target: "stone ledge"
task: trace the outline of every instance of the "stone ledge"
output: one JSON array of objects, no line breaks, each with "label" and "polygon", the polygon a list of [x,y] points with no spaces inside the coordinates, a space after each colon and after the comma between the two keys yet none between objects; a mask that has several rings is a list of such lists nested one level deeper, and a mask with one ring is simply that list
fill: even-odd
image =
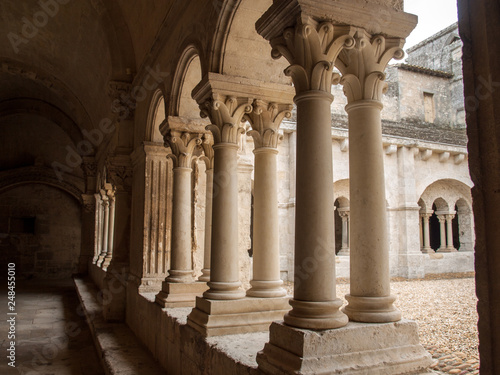
[{"label": "stone ledge", "polygon": [[78,278],[74,278],[75,287],[84,312],[98,353],[101,359],[102,365],[107,375],[112,375],[117,374],[124,375],[135,374],[164,375],[165,373],[149,352],[143,346],[129,328],[124,323],[106,323],[102,315],[102,309],[95,296],[100,292],[89,280]]}]

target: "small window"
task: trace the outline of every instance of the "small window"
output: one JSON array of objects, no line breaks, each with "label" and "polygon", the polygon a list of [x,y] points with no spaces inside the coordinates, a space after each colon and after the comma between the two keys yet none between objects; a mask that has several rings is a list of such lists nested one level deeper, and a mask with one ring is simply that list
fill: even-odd
[{"label": "small window", "polygon": [[35,217],[20,217],[22,218],[15,217],[11,217],[10,220],[10,233],[15,234],[34,234],[35,232]]},{"label": "small window", "polygon": [[426,92],[424,92],[424,110],[425,122],[434,123],[435,117],[434,95],[434,94]]}]

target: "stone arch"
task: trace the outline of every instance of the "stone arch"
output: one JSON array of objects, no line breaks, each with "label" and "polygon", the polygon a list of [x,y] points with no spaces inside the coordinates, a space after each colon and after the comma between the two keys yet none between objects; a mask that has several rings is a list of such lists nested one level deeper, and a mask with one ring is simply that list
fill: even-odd
[{"label": "stone arch", "polygon": [[36,114],[46,118],[60,127],[71,139],[75,145],[84,139],[83,138],[82,131],[74,121],[63,111],[59,108],[49,103],[38,99],[24,98],[17,98],[13,99],[10,99],[0,102],[0,118],[12,115],[23,114]]},{"label": "stone arch", "polygon": [[173,79],[169,106],[168,111],[168,115],[189,118],[200,118],[198,105],[195,100],[191,98],[191,92],[201,80],[204,74],[200,57],[199,50],[195,45],[191,44],[186,47],[179,59],[176,71]]},{"label": "stone arch", "polygon": [[53,187],[65,192],[76,200],[80,205],[83,202],[82,197],[84,190],[84,183],[83,179],[74,176],[66,175],[64,180],[60,181],[54,173],[52,169],[38,166],[20,168],[0,173],[0,194],[21,185],[34,184],[41,184]]},{"label": "stone arch", "polygon": [[145,140],[150,142],[154,142],[163,143],[163,137],[160,132],[160,126],[166,118],[165,113],[165,102],[164,98],[163,93],[159,88],[153,94],[150,104],[148,115]]},{"label": "stone arch", "polygon": [[[258,35],[255,29],[255,23],[267,9],[270,4],[270,0],[228,0],[221,4],[217,26],[212,45],[210,60],[209,71],[218,73],[255,79],[263,81],[290,84],[290,79],[284,75],[284,69],[288,66],[284,59],[276,61],[270,60],[271,48],[266,40]],[[250,59],[253,64],[247,64]]]}]

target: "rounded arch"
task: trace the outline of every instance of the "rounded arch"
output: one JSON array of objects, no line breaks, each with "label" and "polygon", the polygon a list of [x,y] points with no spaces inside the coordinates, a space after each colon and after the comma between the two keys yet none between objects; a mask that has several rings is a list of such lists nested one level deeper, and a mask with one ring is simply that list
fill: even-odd
[{"label": "rounded arch", "polygon": [[147,120],[146,134],[145,139],[147,141],[154,142],[163,143],[163,137],[160,132],[160,126],[165,119],[165,101],[163,93],[159,88],[153,94],[150,104]]},{"label": "rounded arch", "polygon": [[465,176],[453,176],[453,178],[439,178],[434,175],[428,175],[416,181],[416,192],[417,196],[421,196],[425,192],[427,188],[435,183],[441,182],[452,181],[452,183],[458,183],[463,185],[470,189],[474,186],[470,178]]},{"label": "rounded arch", "polygon": [[83,202],[82,197],[84,190],[84,183],[83,179],[70,175],[66,175],[64,180],[59,180],[52,169],[41,167],[27,167],[0,173],[0,193],[1,193],[22,185],[35,184],[41,184],[53,187],[65,192],[71,196],[80,204]]},{"label": "rounded arch", "polygon": [[471,186],[458,179],[441,179],[433,182],[424,189],[420,196],[420,200],[430,209],[437,198],[441,198],[446,202],[446,206],[452,210],[456,202],[461,198],[465,200],[470,207],[471,205]]},{"label": "rounded arch", "polygon": [[81,130],[75,122],[64,112],[57,107],[53,105],[38,99],[24,98],[15,98],[0,102],[0,118],[19,114],[36,114],[46,118],[60,127],[71,139],[75,145],[83,139],[83,136]]},{"label": "rounded arch", "polygon": [[199,109],[197,104],[191,96],[191,92],[201,80],[204,74],[202,64],[198,47],[193,44],[189,44],[183,51],[178,61],[177,67],[173,78],[169,106],[167,112],[169,116],[180,116],[190,118],[199,118]]},{"label": "rounded arch", "polygon": [[433,202],[432,207],[435,207],[435,210],[438,211],[448,212],[450,208],[450,207],[447,201],[440,197],[437,197]]},{"label": "rounded arch", "polygon": [[340,179],[342,180],[338,180],[333,183],[334,201],[340,197],[344,197],[344,199],[350,200],[349,189],[349,179]]}]

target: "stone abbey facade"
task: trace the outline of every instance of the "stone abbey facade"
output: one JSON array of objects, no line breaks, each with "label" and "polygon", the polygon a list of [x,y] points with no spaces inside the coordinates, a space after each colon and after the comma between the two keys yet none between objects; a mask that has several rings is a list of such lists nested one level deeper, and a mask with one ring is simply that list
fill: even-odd
[{"label": "stone abbey facade", "polygon": [[[419,277],[434,273],[476,271],[482,374],[498,372],[500,321],[498,234],[498,102],[498,3],[491,1],[459,1],[459,32],[454,25],[412,49],[406,62],[389,67],[390,60],[403,58],[404,41],[417,23],[416,17],[403,11],[403,0],[331,1],[303,0],[142,1],[76,0],[5,1],[0,6],[2,17],[0,119],[0,244],[2,263],[14,262],[25,277],[67,277],[74,273],[88,276],[106,297],[99,308],[105,320],[125,322],[168,373],[292,374],[341,373],[393,374],[424,371],[432,361],[418,341],[417,326],[395,307],[390,288],[390,276]],[[268,342],[255,350],[256,368],[238,357],[238,345],[223,353],[216,348],[233,334],[247,334],[248,342]],[[336,276],[351,278],[346,307],[336,295]],[[282,279],[294,282],[293,298],[286,297]]]}]

